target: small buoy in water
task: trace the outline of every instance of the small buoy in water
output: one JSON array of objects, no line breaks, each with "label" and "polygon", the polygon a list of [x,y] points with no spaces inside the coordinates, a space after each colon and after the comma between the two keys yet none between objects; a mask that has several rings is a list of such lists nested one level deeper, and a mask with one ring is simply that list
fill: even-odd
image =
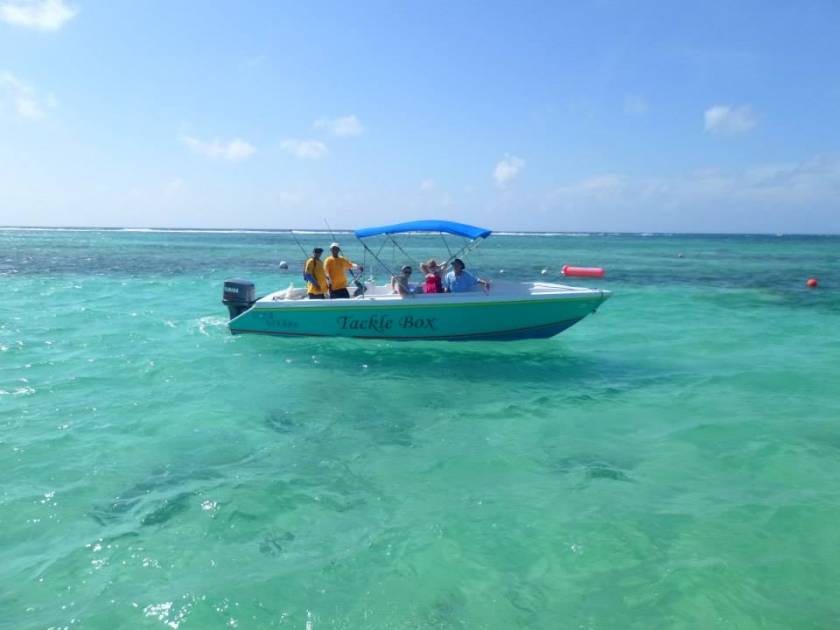
[{"label": "small buoy in water", "polygon": [[504,274],[505,272],[505,270],[504,269],[500,269],[498,273],[500,274]]},{"label": "small buoy in water", "polygon": [[287,261],[284,260],[279,263],[279,268],[282,269],[288,269],[288,265]]},{"label": "small buoy in water", "polygon": [[677,254],[678,259],[679,258],[683,258],[684,256],[685,255],[681,252]]},{"label": "small buoy in water", "polygon": [[816,278],[809,278],[806,282],[806,286],[810,288],[815,288],[818,286],[818,282]]},{"label": "small buoy in water", "polygon": [[605,273],[603,268],[597,267],[587,268],[589,267],[575,267],[568,265],[564,265],[561,271],[564,276],[587,277],[592,277],[599,278],[603,277]]},{"label": "small buoy in water", "polygon": [[545,269],[545,268],[541,270],[541,275],[546,275],[548,273],[548,269]]}]

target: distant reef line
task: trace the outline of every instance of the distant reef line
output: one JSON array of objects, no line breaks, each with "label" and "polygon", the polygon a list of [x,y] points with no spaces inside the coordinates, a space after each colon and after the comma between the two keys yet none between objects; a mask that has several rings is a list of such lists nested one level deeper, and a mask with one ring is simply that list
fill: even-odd
[{"label": "distant reef line", "polygon": [[[256,234],[287,234],[324,235],[329,236],[338,234],[347,235],[355,234],[353,229],[339,228],[331,230],[320,228],[209,228],[187,227],[130,227],[96,226],[31,226],[9,225],[0,227],[2,231],[87,232],[167,233]],[[808,237],[830,238],[840,236],[840,234],[792,232],[785,233],[765,232],[678,232],[674,231],[660,232],[640,231],[636,232],[618,231],[561,231],[499,230],[492,233],[496,236],[581,237],[597,236],[602,237],[617,236],[650,237]]]}]

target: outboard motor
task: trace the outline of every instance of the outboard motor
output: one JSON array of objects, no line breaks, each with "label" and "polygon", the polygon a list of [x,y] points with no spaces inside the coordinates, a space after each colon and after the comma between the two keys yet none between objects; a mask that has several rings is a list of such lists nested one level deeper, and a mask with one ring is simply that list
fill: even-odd
[{"label": "outboard motor", "polygon": [[222,303],[226,305],[230,314],[230,319],[233,319],[241,314],[250,308],[256,300],[255,289],[254,283],[248,280],[242,279],[229,279],[224,281],[223,298]]}]

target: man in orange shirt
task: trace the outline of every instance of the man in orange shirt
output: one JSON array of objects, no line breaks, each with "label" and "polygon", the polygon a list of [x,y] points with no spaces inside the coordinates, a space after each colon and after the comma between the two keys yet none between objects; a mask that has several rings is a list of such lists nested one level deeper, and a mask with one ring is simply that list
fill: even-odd
[{"label": "man in orange shirt", "polygon": [[331,255],[327,257],[324,263],[324,269],[329,280],[330,288],[329,294],[331,299],[350,297],[347,287],[348,283],[345,272],[358,266],[344,257],[340,255],[340,247],[338,243],[333,242],[330,247]]}]

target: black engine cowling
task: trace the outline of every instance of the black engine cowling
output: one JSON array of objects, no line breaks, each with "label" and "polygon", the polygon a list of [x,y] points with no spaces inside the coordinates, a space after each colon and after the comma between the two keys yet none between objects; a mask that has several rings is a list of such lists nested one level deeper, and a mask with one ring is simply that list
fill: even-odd
[{"label": "black engine cowling", "polygon": [[227,306],[230,314],[230,318],[233,319],[250,308],[256,300],[255,286],[253,282],[243,279],[229,279],[224,281],[223,298],[222,303]]}]

